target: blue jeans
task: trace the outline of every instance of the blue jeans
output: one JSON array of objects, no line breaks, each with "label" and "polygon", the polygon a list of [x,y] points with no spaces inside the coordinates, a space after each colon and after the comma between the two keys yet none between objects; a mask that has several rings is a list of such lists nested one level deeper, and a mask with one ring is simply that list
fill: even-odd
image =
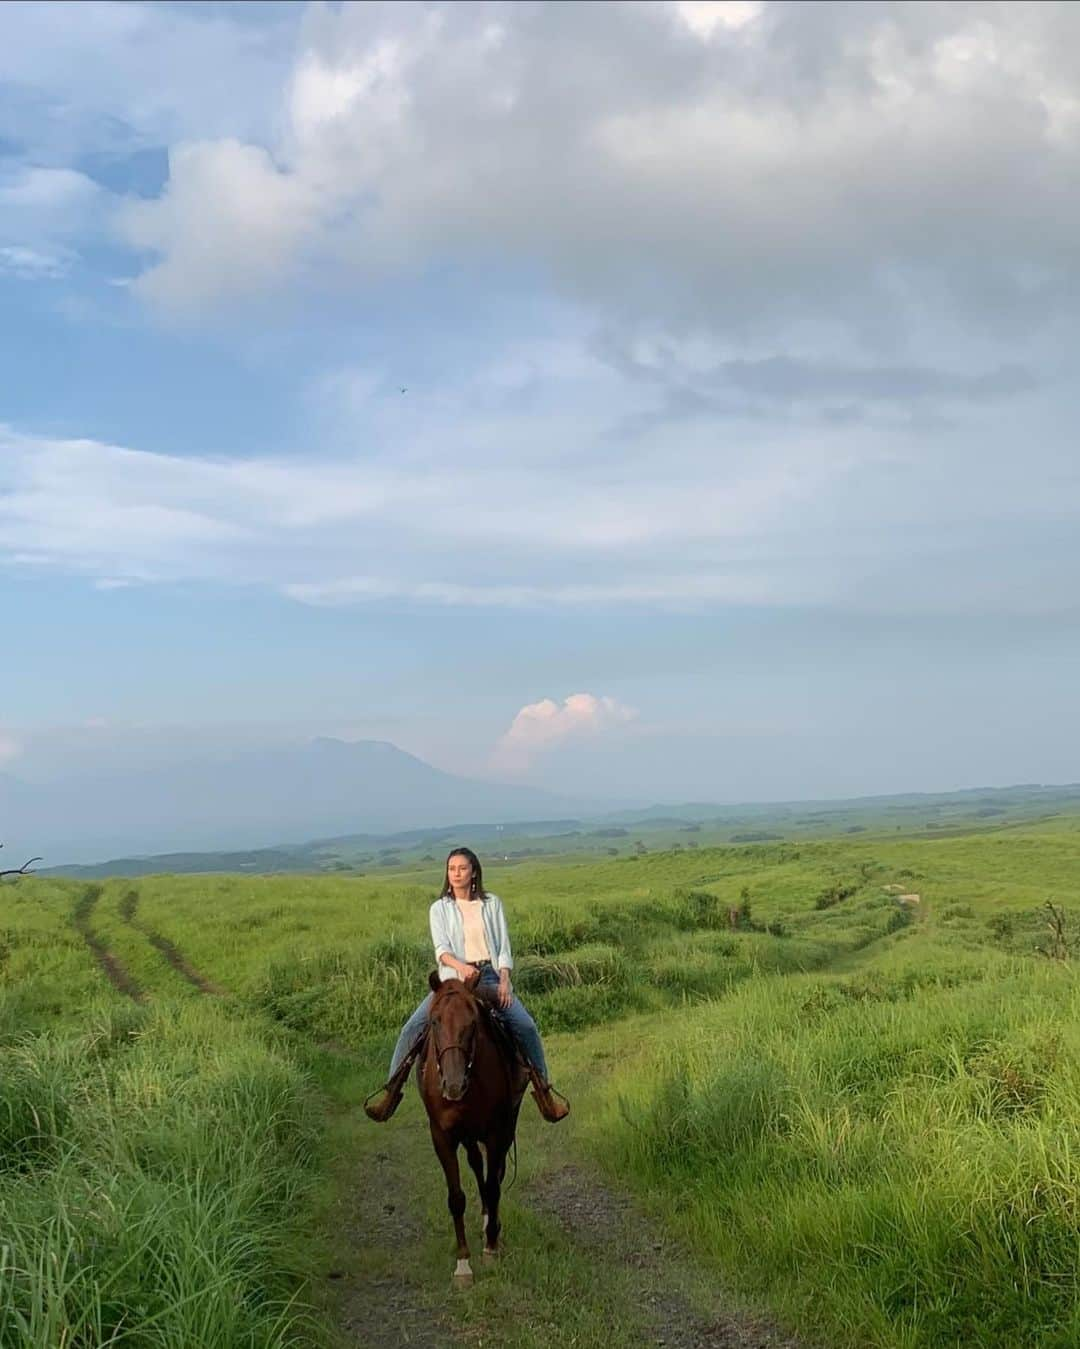
[{"label": "blue jeans", "polygon": [[[524,1055],[538,1070],[544,1081],[548,1082],[548,1070],[539,1031],[530,1013],[515,995],[507,1008],[493,1009],[496,1016],[504,1023]],[[409,1017],[400,1034],[392,1056],[389,1076],[393,1075],[426,1026],[433,994],[429,993]],[[481,971],[480,984],[498,986],[499,979],[498,972],[489,966]]]}]

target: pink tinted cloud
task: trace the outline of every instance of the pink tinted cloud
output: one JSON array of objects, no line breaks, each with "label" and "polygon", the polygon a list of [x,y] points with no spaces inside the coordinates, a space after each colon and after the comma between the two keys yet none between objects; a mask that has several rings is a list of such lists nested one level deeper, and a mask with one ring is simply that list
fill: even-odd
[{"label": "pink tinted cloud", "polygon": [[569,695],[560,703],[548,698],[523,706],[516,714],[510,726],[498,740],[492,757],[494,766],[499,772],[525,772],[537,756],[569,741],[594,737],[618,728],[637,717],[637,711],[611,697],[583,692]]}]

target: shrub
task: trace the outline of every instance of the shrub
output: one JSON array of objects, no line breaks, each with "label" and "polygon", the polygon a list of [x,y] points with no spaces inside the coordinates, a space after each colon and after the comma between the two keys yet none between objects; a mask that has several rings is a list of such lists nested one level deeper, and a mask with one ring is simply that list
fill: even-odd
[{"label": "shrub", "polygon": [[718,929],[729,925],[728,906],[716,895],[705,890],[679,888],[674,891],[666,910],[671,922],[681,930],[691,931],[697,929]]},{"label": "shrub", "polygon": [[814,900],[814,909],[822,910],[836,905],[856,894],[858,887],[855,883],[837,881],[822,891]]}]

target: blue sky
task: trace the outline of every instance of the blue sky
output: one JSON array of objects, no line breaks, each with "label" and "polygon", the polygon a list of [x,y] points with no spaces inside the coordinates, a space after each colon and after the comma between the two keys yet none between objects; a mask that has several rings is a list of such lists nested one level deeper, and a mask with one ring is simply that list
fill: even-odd
[{"label": "blue sky", "polygon": [[1080,479],[1075,444],[1080,202],[1080,20],[1073,5],[690,3],[2,6],[0,13],[0,579],[8,643],[0,687],[0,771],[37,779],[325,733],[386,738],[446,769],[610,796],[731,801],[1080,778],[1076,716]]}]

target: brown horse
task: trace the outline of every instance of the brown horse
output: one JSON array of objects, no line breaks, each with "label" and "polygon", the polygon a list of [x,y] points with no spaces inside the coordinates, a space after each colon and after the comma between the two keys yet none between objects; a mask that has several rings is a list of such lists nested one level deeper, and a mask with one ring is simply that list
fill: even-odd
[{"label": "brown horse", "polygon": [[450,1211],[458,1243],[454,1285],[467,1288],[473,1281],[464,1221],[466,1198],[461,1183],[457,1148],[463,1146],[479,1186],[485,1241],[483,1254],[488,1260],[496,1256],[500,1229],[499,1204],[507,1157],[515,1135],[518,1114],[529,1073],[492,1025],[487,1008],[475,992],[475,981],[441,980],[435,970],[429,980],[434,996],[430,1008],[427,1040],[416,1067],[419,1091],[427,1111],[434,1148],[445,1173]]}]

